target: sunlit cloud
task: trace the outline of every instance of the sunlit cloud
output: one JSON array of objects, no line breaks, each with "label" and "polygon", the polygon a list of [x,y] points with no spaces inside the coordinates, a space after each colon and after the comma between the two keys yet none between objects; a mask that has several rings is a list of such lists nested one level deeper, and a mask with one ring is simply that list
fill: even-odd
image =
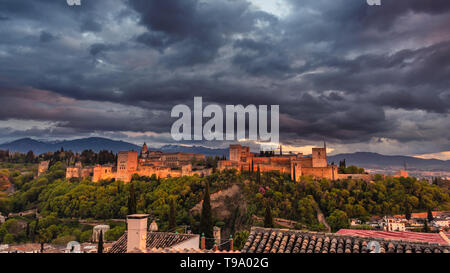
[{"label": "sunlit cloud", "polygon": [[414,156],[414,157],[424,159],[433,159],[446,160],[450,160],[450,151],[447,151],[443,152],[429,154],[415,155]]}]

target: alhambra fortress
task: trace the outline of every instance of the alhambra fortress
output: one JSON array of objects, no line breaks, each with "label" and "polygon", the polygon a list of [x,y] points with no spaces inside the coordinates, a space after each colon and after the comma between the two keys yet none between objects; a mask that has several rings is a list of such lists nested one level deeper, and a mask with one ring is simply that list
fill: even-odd
[{"label": "alhambra fortress", "polygon": [[[150,176],[154,175],[160,178],[190,176],[197,175],[202,177],[210,175],[213,171],[211,168],[207,168],[203,166],[197,166],[193,167],[193,162],[205,160],[205,155],[201,154],[185,153],[165,153],[158,151],[150,151],[144,142],[140,153],[133,151],[124,151],[118,153],[116,165],[107,165],[83,166],[79,161],[73,166],[66,169],[66,178],[83,178],[92,177],[92,181],[95,182],[102,180],[114,179],[129,182],[134,174],[141,176]],[[311,176],[315,179],[320,179],[325,178],[331,180],[350,178],[362,179],[368,181],[372,180],[372,176],[368,174],[342,174],[338,173],[338,166],[327,164],[327,158],[326,145],[324,142],[324,148],[312,148],[312,155],[308,157],[301,153],[284,155],[280,146],[280,153],[276,154],[272,152],[258,154],[250,152],[250,148],[245,146],[237,145],[230,145],[229,152],[229,159],[218,161],[218,171],[234,169],[240,171],[258,171],[265,172],[276,171],[289,174],[294,181],[299,181],[301,176]],[[46,166],[39,166],[43,169],[48,168],[48,162]],[[40,164],[45,165],[45,161]]]},{"label": "alhambra fortress", "polygon": [[367,174],[339,174],[337,165],[329,165],[327,161],[326,143],[323,148],[312,148],[312,156],[306,157],[301,153],[296,154],[283,155],[281,146],[279,155],[272,153],[267,154],[261,153],[260,155],[250,152],[249,147],[238,145],[230,145],[230,151],[229,160],[218,161],[218,170],[235,169],[242,171],[259,171],[263,172],[278,171],[282,173],[288,173],[294,181],[300,181],[300,176],[311,176],[315,179],[320,179],[325,178],[331,180],[350,178],[356,178],[366,180],[371,180],[372,176]]},{"label": "alhambra fortress", "polygon": [[204,154],[180,153],[163,153],[159,151],[150,151],[145,142],[138,157],[138,152],[132,151],[127,151],[119,152],[117,156],[117,165],[100,165],[83,167],[80,162],[76,163],[75,167],[68,167],[66,171],[66,178],[81,178],[92,177],[92,181],[95,182],[102,180],[114,179],[129,182],[134,174],[141,176],[150,176],[155,175],[161,178],[199,175],[200,176],[206,176],[212,174],[212,169],[204,168],[196,166],[196,170],[192,168],[192,162],[196,161],[205,160]]}]

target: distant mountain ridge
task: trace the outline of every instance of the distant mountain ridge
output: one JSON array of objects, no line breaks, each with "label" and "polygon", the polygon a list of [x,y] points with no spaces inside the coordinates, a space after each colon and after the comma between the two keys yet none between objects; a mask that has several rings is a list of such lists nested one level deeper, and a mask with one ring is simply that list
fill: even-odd
[{"label": "distant mountain ridge", "polygon": [[228,157],[229,153],[229,149],[228,148],[224,149],[214,149],[201,146],[190,146],[170,145],[166,145],[159,148],[155,148],[155,150],[158,150],[167,153],[183,152],[184,153],[196,153],[203,154],[206,156],[210,156],[214,157],[217,156],[221,157],[223,156]]},{"label": "distant mountain ridge", "polygon": [[36,154],[40,154],[48,152],[54,152],[62,148],[65,150],[71,150],[74,152],[81,152],[84,150],[91,149],[97,152],[101,150],[106,150],[116,152],[130,150],[139,151],[140,147],[134,144],[122,141],[118,141],[105,138],[91,137],[92,138],[87,138],[72,140],[68,140],[48,142],[40,141],[29,138],[25,138],[0,145],[0,150],[8,150],[12,152],[17,152],[26,153],[31,150]]},{"label": "distant mountain ridge", "polygon": [[[97,152],[101,150],[106,150],[115,152],[132,150],[136,151],[140,151],[141,147],[131,143],[96,137],[87,138],[72,140],[55,141],[49,142],[27,138],[21,139],[0,145],[0,150],[8,150],[14,152],[26,153],[31,150],[36,154],[50,152],[54,152],[61,149],[68,150],[79,153],[87,149],[91,149]],[[328,161],[331,165],[333,161],[337,166],[340,161],[345,159],[347,166],[352,165],[365,168],[380,169],[391,168],[402,169],[406,163],[408,170],[427,170],[450,171],[450,160],[447,161],[435,159],[423,159],[407,156],[390,156],[367,152],[358,152],[356,153],[351,153],[332,155],[328,155]],[[224,156],[228,157],[229,153],[228,148],[224,149],[215,149],[199,146],[166,145],[159,148],[149,148],[153,150],[158,150],[167,153],[181,152],[188,153],[199,153],[208,156]]]},{"label": "distant mountain ridge", "polygon": [[[118,141],[105,138],[91,137],[92,138],[87,138],[72,140],[54,141],[48,142],[40,140],[36,140],[29,138],[25,138],[14,141],[8,143],[0,144],[0,150],[7,150],[14,152],[26,153],[31,150],[36,154],[40,154],[50,152],[54,152],[62,148],[65,150],[69,150],[80,153],[84,150],[90,149],[96,152],[103,150],[113,151],[115,153],[122,151],[140,151],[141,147],[134,144],[122,141]],[[167,153],[181,152],[188,153],[199,153],[204,154],[207,156],[228,156],[228,149],[212,149],[200,146],[165,145],[160,148],[154,148],[150,147],[150,149],[161,151]]]},{"label": "distant mountain ridge", "polygon": [[341,160],[342,162],[345,158],[347,166],[354,165],[365,168],[392,168],[403,169],[405,164],[408,170],[429,170],[450,171],[450,160],[445,161],[436,159],[424,159],[408,156],[390,156],[367,152],[358,152],[354,153],[340,154],[328,156],[327,161],[330,163],[334,162],[337,166]]}]

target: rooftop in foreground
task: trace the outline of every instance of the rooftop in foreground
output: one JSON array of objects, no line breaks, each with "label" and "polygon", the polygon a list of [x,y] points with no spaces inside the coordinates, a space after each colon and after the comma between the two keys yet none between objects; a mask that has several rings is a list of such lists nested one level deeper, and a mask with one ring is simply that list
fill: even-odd
[{"label": "rooftop in foreground", "polygon": [[[250,235],[244,247],[241,252],[244,253],[370,253],[368,246],[371,241],[375,241],[380,243],[380,253],[450,253],[450,246],[448,243],[442,244],[436,243],[432,238],[432,242],[416,241],[412,241],[407,238],[401,240],[383,237],[364,236],[356,234],[324,233],[305,231],[278,229],[271,229],[256,227],[252,227]],[[383,234],[377,234],[377,236],[381,236]]]},{"label": "rooftop in foreground", "polygon": [[[188,234],[171,233],[165,232],[147,232],[146,248],[150,250],[155,249],[161,249],[170,248],[182,243],[193,238],[198,237],[198,235]],[[109,251],[109,253],[127,253],[127,232],[125,232],[113,245]]]},{"label": "rooftop in foreground", "polygon": [[412,242],[431,243],[435,243],[443,245],[448,245],[449,243],[441,234],[437,233],[425,233],[417,232],[395,231],[389,231],[367,230],[358,230],[346,229],[342,229],[337,232],[337,234],[355,236],[374,238],[381,238],[394,240],[398,240]]}]

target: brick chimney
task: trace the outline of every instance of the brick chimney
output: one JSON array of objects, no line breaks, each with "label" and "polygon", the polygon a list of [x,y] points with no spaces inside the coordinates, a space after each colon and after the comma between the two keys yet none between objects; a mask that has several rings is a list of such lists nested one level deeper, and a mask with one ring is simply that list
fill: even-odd
[{"label": "brick chimney", "polygon": [[127,235],[127,252],[130,252],[138,250],[143,252],[146,250],[147,230],[147,220],[149,216],[148,214],[134,214],[127,216],[127,224],[128,228]]}]

